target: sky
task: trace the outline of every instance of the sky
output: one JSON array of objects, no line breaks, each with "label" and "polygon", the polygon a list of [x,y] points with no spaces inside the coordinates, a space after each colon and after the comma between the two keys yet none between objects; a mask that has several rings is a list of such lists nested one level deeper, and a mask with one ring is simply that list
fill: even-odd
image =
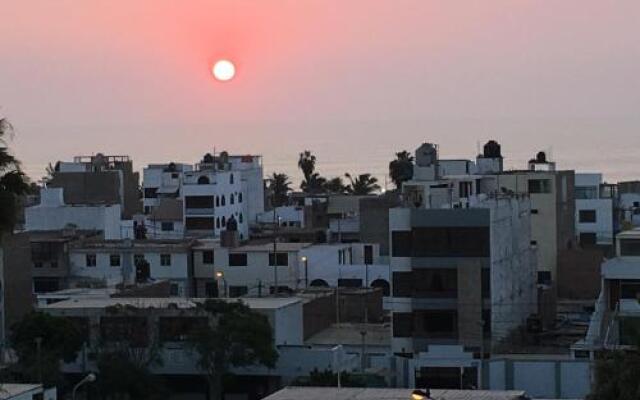
[{"label": "sky", "polygon": [[[325,176],[371,172],[383,182],[387,166],[396,151],[415,149],[422,141],[438,143],[442,158],[474,158],[481,144],[492,138],[501,142],[507,167],[520,168],[539,150],[548,151],[560,168],[604,172],[607,181],[640,178],[637,153],[640,146],[640,1],[570,0],[557,1],[499,0],[276,0],[142,1],[0,0],[0,116],[10,119],[16,131],[11,146],[32,178],[42,177],[47,163],[100,152],[131,155],[137,168],[153,162],[197,162],[205,152],[226,150],[241,154],[263,154],[265,173],[286,172],[297,182],[301,174],[295,168],[299,151],[309,149],[317,155],[317,170]],[[238,73],[231,82],[217,82],[211,75],[211,65],[220,57],[234,61]]]}]

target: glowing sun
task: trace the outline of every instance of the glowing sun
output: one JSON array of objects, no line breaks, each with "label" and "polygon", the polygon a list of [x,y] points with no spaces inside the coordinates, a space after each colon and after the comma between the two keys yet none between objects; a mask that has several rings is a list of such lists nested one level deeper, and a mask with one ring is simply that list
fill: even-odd
[{"label": "glowing sun", "polygon": [[220,81],[228,81],[232,79],[235,75],[236,70],[234,64],[228,60],[223,59],[217,61],[212,68],[212,72],[215,78]]}]

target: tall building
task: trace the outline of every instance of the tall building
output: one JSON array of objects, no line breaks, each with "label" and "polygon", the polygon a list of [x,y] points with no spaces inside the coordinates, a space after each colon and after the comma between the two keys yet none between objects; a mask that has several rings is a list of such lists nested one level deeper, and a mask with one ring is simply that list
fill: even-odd
[{"label": "tall building", "polygon": [[615,219],[615,208],[617,205],[617,199],[616,186],[603,183],[602,174],[598,173],[576,173],[575,178],[576,226],[577,240],[582,247],[596,245],[609,247],[613,247],[614,241],[614,236],[617,229],[617,225]]}]

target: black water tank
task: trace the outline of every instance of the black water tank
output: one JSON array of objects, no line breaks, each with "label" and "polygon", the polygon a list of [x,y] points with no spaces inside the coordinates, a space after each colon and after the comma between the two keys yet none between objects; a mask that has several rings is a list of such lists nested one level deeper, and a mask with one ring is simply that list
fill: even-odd
[{"label": "black water tank", "polygon": [[536,158],[536,162],[539,163],[545,163],[547,162],[546,153],[542,151],[541,151],[537,153]]},{"label": "black water tank", "polygon": [[501,148],[500,144],[496,141],[494,140],[490,140],[484,145],[483,150],[483,156],[486,158],[501,158]]}]

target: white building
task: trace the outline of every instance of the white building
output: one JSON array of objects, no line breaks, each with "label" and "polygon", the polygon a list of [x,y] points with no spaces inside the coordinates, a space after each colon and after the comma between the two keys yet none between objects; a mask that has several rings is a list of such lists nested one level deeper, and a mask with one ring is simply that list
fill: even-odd
[{"label": "white building", "polygon": [[[184,240],[147,240],[141,241],[123,240],[109,241],[88,239],[74,242],[69,245],[70,280],[77,282],[98,282],[110,287],[122,284],[128,285],[138,282],[157,280],[167,280],[171,282],[171,295],[183,297],[190,295],[192,274],[190,270],[191,260],[191,242]],[[148,270],[140,266],[142,261],[146,261],[149,265]]]},{"label": "white building", "polygon": [[257,215],[256,219],[257,223],[266,225],[268,224],[272,225],[277,220],[281,227],[288,227],[305,228],[305,211],[303,206],[281,206],[269,211],[265,211]]},{"label": "white building", "polygon": [[612,185],[603,185],[602,174],[598,173],[577,173],[575,176],[576,228],[576,232],[579,243],[584,246],[595,245],[603,245],[612,246],[614,241],[614,193]]},{"label": "white building", "polygon": [[192,171],[193,167],[191,165],[178,163],[169,163],[167,164],[151,164],[143,169],[143,180],[142,184],[143,192],[143,209],[145,214],[150,214],[159,204],[162,199],[176,199],[180,197],[180,190],[184,172]]},{"label": "white building", "polygon": [[63,188],[42,188],[41,193],[41,204],[25,208],[25,231],[47,231],[62,230],[72,225],[79,230],[97,230],[103,232],[105,239],[121,239],[121,208],[120,204],[88,205],[65,205],[63,198]]}]

